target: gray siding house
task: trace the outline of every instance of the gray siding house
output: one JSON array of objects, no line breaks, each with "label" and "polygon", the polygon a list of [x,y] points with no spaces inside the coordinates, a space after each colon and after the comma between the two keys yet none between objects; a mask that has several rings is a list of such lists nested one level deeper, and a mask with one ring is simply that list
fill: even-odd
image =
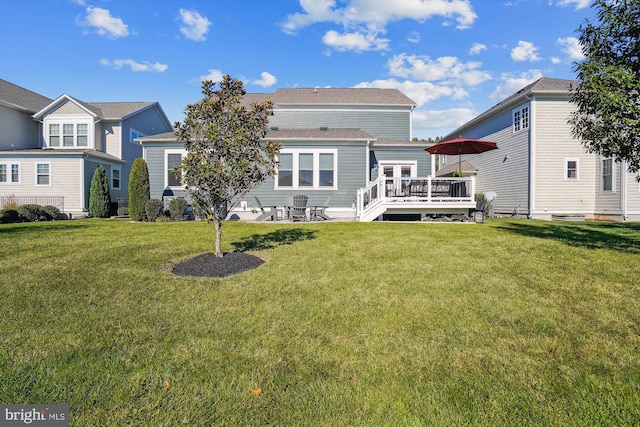
[{"label": "gray siding house", "polygon": [[[260,214],[255,197],[264,205],[284,206],[289,198],[301,194],[309,196],[309,205],[320,205],[331,197],[327,215],[337,218],[351,218],[363,221],[404,217],[419,219],[430,212],[441,212],[447,205],[428,199],[427,191],[419,198],[408,194],[411,182],[418,180],[425,183],[432,178],[430,155],[424,151],[426,143],[412,141],[412,114],[416,104],[397,89],[383,89],[298,88],[294,89],[279,89],[273,94],[246,94],[242,102],[248,103],[270,99],[274,102],[273,115],[269,118],[270,130],[265,139],[281,144],[278,173],[250,192],[231,212],[243,219],[254,219]],[[140,139],[150,175],[151,198],[185,197],[184,189],[171,171],[180,161],[185,152],[173,133],[148,136]],[[464,201],[454,199],[453,204],[458,211],[465,212],[476,204],[467,194]]]},{"label": "gray siding house", "polygon": [[[499,149],[475,155],[461,156],[478,172],[477,193],[494,192],[498,195],[492,203],[495,215],[511,215],[515,213],[535,219],[565,219],[569,217],[591,219],[640,221],[640,185],[636,180],[636,175],[628,172],[625,163],[588,153],[580,142],[572,136],[568,120],[575,107],[569,101],[569,88],[577,81],[546,78],[540,78],[447,135],[445,139],[461,136],[497,142]],[[458,159],[448,156],[440,161],[443,170]]]},{"label": "gray siding house", "polygon": [[130,167],[134,159],[142,156],[142,147],[134,140],[141,136],[169,131],[173,128],[158,102],[135,102],[87,103],[64,94],[54,100],[42,96],[0,79],[0,209],[5,202],[49,204],[56,206],[64,213],[84,217],[88,211],[90,182],[96,168],[101,163],[109,176],[111,201],[116,202],[118,198],[127,198]]}]

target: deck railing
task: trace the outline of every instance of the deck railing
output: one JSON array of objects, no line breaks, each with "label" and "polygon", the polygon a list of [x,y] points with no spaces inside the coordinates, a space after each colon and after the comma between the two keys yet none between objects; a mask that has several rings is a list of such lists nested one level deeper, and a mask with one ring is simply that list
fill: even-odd
[{"label": "deck railing", "polygon": [[2,209],[6,206],[14,203],[18,205],[33,204],[37,204],[43,206],[53,206],[57,208],[62,212],[64,212],[64,196],[24,196],[6,195],[2,195],[0,198],[0,209]]},{"label": "deck railing", "polygon": [[399,178],[381,177],[371,182],[368,186],[358,191],[357,196],[356,216],[360,218],[369,211],[382,204],[402,202],[409,204],[421,205],[425,207],[443,205],[450,206],[458,202],[475,202],[475,181],[473,177],[464,178],[432,177],[403,177]]}]

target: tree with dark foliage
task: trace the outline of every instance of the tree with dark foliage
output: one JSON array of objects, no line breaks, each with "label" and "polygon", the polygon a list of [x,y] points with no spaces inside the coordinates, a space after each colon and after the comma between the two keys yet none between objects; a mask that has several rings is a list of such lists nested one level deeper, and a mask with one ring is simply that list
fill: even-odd
[{"label": "tree with dark foliage", "polygon": [[178,169],[185,188],[190,194],[194,208],[206,217],[207,221],[214,223],[216,232],[215,255],[221,258],[222,221],[226,218],[229,211],[233,209],[248,192],[276,172],[276,157],[279,152],[279,144],[263,140],[268,131],[268,121],[273,105],[271,100],[259,103],[253,102],[249,107],[242,103],[242,97],[246,94],[241,81],[226,74],[218,84],[208,80],[202,83],[204,97],[199,103],[187,105],[185,122],[175,124],[177,139],[184,144],[187,153]]},{"label": "tree with dark foliage", "polygon": [[612,158],[619,162],[626,161],[630,172],[640,172],[640,0],[595,0],[592,6],[598,9],[597,23],[587,21],[579,29],[579,39],[586,58],[574,66],[579,81],[577,86],[571,88],[571,101],[578,107],[569,120],[574,136],[579,137],[589,152]]}]

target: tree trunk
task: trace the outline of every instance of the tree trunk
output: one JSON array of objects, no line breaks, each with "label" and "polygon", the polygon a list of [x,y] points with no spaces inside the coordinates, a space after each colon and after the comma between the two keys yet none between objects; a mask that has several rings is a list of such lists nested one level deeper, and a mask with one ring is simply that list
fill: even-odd
[{"label": "tree trunk", "polygon": [[218,257],[223,257],[223,253],[221,249],[222,231],[222,221],[223,220],[219,219],[215,221],[216,240],[215,245],[215,256]]}]

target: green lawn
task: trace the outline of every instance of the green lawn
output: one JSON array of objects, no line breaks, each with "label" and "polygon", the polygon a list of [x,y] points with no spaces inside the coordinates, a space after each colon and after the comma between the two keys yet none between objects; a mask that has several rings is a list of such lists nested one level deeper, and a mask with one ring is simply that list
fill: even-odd
[{"label": "green lawn", "polygon": [[427,425],[444,426],[471,425],[632,426],[640,421],[640,224],[535,222],[524,220],[491,220],[484,224],[366,223],[259,224],[234,222],[225,224],[223,250],[244,249],[268,261],[261,268],[223,279],[176,277],[169,273],[173,264],[213,249],[213,226],[198,222],[172,223],[137,223],[109,220],[78,220],[61,222],[0,225],[0,403],[68,403],[71,409],[71,426],[280,425]]}]

